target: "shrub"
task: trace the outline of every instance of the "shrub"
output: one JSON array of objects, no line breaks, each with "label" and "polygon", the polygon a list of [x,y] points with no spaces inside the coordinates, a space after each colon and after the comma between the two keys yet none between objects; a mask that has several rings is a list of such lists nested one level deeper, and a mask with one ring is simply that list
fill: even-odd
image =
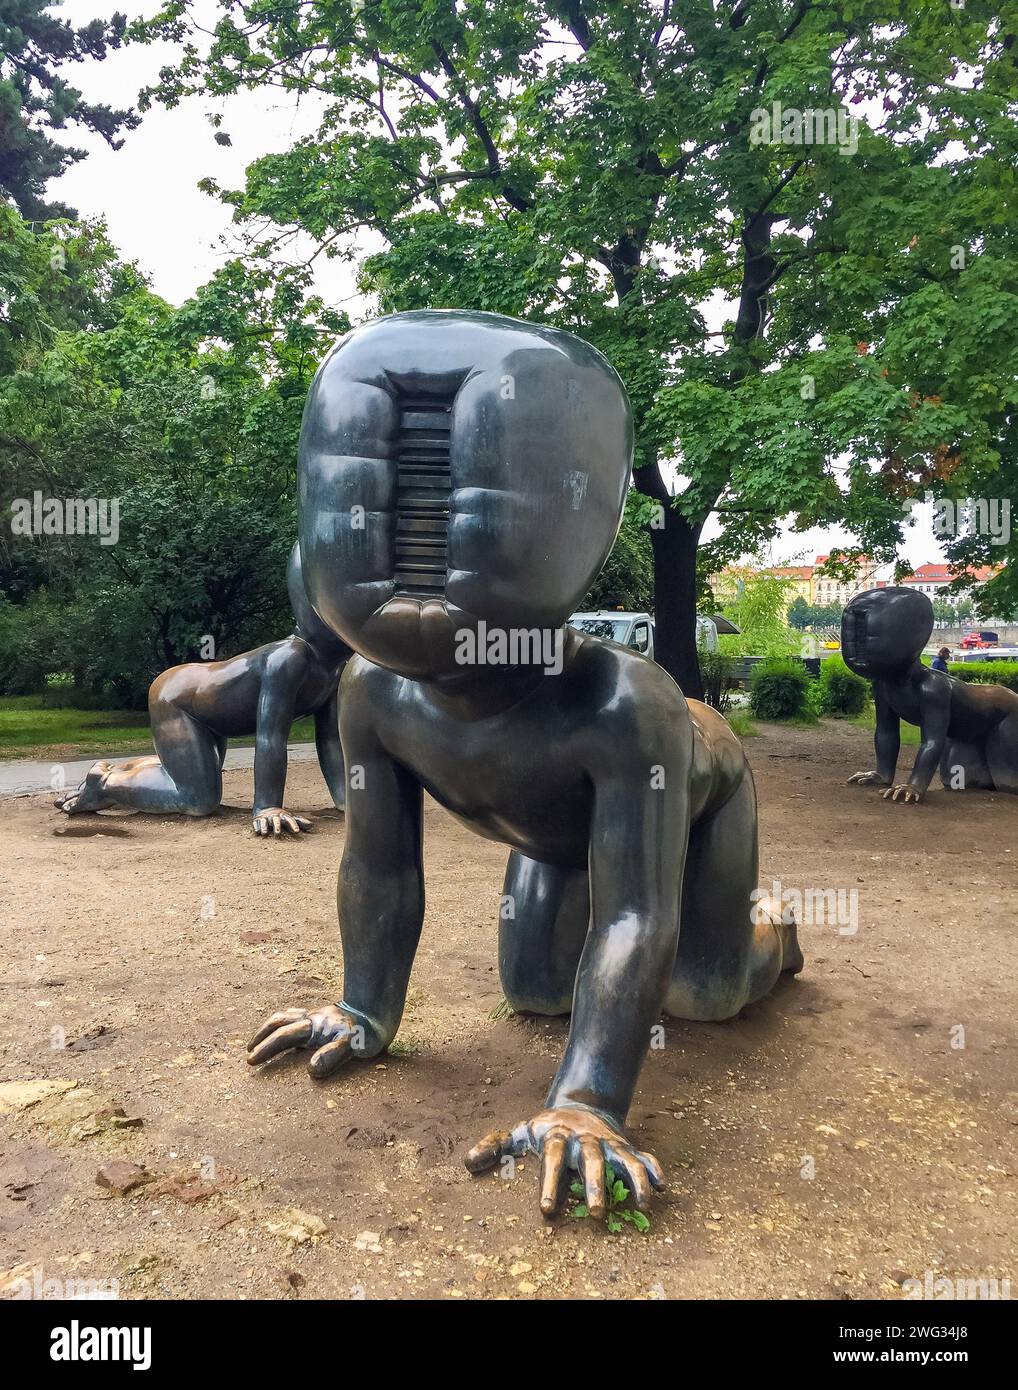
[{"label": "shrub", "polygon": [[722,713],[727,713],[731,703],[731,695],[738,685],[735,675],[735,659],[726,652],[702,649],[698,652],[701,677],[704,689],[704,699],[707,704]]},{"label": "shrub", "polygon": [[864,711],[870,698],[870,685],[865,679],[851,671],[839,655],[822,660],[819,679],[818,712],[825,715],[840,717],[856,716]]},{"label": "shrub", "polygon": [[791,657],[769,657],[758,666],[751,680],[750,703],[753,714],[764,720],[788,720],[801,717],[806,713],[810,678],[802,661]]},{"label": "shrub", "polygon": [[963,663],[948,663],[948,670],[950,675],[960,680],[971,683],[985,683],[1001,685],[1018,692],[1018,662],[999,660],[994,661]]}]

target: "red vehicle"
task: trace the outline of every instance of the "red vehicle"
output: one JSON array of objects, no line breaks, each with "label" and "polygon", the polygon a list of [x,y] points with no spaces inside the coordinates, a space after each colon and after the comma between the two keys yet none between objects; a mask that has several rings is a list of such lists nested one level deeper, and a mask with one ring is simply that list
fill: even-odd
[{"label": "red vehicle", "polygon": [[998,633],[987,630],[980,630],[966,634],[961,643],[961,648],[965,650],[983,649],[998,645],[999,640]]}]

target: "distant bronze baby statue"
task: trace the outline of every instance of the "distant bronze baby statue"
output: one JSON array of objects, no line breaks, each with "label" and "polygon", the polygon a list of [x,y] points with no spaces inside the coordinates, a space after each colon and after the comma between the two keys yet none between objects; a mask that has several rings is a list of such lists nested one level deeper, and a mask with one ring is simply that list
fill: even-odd
[{"label": "distant bronze baby statue", "polygon": [[740,744],[720,714],[685,698],[663,668],[634,651],[564,626],[612,547],[623,511],[633,448],[631,413],[621,381],[600,353],[570,334],[491,314],[420,310],[371,323],[341,340],[320,368],[305,408],[299,462],[300,542],[308,594],[318,613],[355,651],[341,686],[341,729],[348,776],[347,834],[337,890],[345,975],[341,1002],[274,1013],[251,1039],[248,1060],[258,1065],[292,1048],[310,1049],[310,1074],[323,1078],[349,1059],[379,1055],[397,1035],[423,920],[422,797],[425,790],[471,830],[511,846],[499,920],[498,961],[505,998],[515,1011],[573,1015],[568,1045],[544,1107],[527,1123],[486,1135],[465,1158],[474,1173],[529,1151],[542,1155],[541,1211],[557,1210],[569,1168],[581,1173],[592,1214],[605,1212],[605,1162],[619,1170],[642,1208],[663,1178],[657,1160],[627,1143],[623,1128],[652,1029],[661,1012],[701,1021],[728,1019],[802,964],[794,926],[781,924],[780,908],[752,909],[757,880],[757,819],[753,781]]},{"label": "distant bronze baby statue", "polygon": [[[964,683],[924,665],[919,658],[932,633],[934,621],[932,604],[926,595],[911,588],[894,586],[860,593],[845,607],[842,623],[842,653],[848,668],[873,682],[876,713],[875,749],[878,769],[854,774],[849,783],[885,786],[884,799],[916,803],[923,797],[938,766],[943,785],[951,790],[985,789],[1018,793],[1018,694],[998,685]],[[896,782],[901,719],[920,726],[922,742],[907,784]]]},{"label": "distant bronze baby statue", "polygon": [[260,835],[306,832],[312,824],[308,818],[285,811],[282,804],[287,768],[287,739],[293,719],[314,713],[317,751],[322,772],[337,810],[345,807],[345,776],[338,727],[338,682],[351,651],[316,615],[304,592],[298,545],[294,545],[288,568],[288,592],[297,624],[292,636],[224,660],[180,665],[161,672],[148,691],[151,731],[156,753],[122,762],[97,761],[79,787],[54,803],[71,816],[118,806],[146,812],[209,816],[219,807],[222,796],[222,766],[229,738],[255,734],[253,830]]}]

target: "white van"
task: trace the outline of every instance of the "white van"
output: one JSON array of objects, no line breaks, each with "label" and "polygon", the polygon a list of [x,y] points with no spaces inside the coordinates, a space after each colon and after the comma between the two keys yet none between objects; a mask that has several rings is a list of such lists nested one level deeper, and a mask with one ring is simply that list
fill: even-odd
[{"label": "white van", "polygon": [[[650,657],[654,658],[654,621],[649,613],[612,610],[602,610],[597,612],[577,612],[569,620],[569,624],[579,630],[629,647]],[[697,615],[697,644],[702,650],[718,651],[718,627],[714,620],[702,615]]]}]

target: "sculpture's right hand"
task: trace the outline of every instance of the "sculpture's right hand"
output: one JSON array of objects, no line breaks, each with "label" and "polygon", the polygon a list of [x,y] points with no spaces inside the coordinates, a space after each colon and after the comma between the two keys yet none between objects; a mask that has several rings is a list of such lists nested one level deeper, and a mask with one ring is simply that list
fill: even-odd
[{"label": "sculpture's right hand", "polygon": [[281,807],[270,807],[252,812],[252,827],[255,834],[263,837],[273,835],[278,838],[284,831],[295,835],[311,830],[312,823],[308,818],[286,811]]},{"label": "sculpture's right hand", "polygon": [[884,786],[888,785],[884,778],[875,770],[869,771],[861,771],[854,774],[848,779],[848,784],[855,784],[865,786]]},{"label": "sculpture's right hand", "polygon": [[251,1065],[259,1065],[286,1051],[293,1049],[315,1049],[308,1063],[308,1071],[315,1077],[323,1077],[332,1073],[353,1056],[369,1056],[379,1049],[366,1050],[368,1042],[364,1024],[352,1014],[333,1004],[327,1004],[313,1010],[291,1008],[274,1013],[266,1020],[247,1045],[247,1062]]}]

